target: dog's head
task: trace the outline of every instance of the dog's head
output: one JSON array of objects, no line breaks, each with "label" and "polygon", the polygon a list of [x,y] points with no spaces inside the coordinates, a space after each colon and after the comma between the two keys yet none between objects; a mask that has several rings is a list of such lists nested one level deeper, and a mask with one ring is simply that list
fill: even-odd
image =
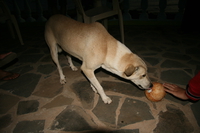
[{"label": "dog's head", "polygon": [[153,85],[150,80],[148,76],[146,67],[145,67],[141,65],[135,66],[132,64],[128,64],[130,65],[127,65],[124,72],[124,76],[125,78],[130,80],[135,84],[141,89],[148,89],[152,87]]}]

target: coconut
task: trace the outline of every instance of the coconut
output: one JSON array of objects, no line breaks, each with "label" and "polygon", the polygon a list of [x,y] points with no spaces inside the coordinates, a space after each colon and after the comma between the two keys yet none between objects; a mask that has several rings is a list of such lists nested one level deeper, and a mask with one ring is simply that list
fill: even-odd
[{"label": "coconut", "polygon": [[164,97],[166,94],[166,93],[162,84],[157,82],[153,82],[153,87],[151,89],[145,90],[145,94],[148,100],[149,99],[151,101],[156,102],[161,101]]}]

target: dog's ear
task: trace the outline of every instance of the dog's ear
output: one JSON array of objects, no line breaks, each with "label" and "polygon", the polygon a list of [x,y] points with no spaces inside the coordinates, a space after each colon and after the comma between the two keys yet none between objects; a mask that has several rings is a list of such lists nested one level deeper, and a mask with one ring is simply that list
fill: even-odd
[{"label": "dog's ear", "polygon": [[124,73],[126,73],[124,74],[128,77],[132,75],[136,70],[138,70],[139,67],[135,67],[131,64],[129,64],[126,68]]}]

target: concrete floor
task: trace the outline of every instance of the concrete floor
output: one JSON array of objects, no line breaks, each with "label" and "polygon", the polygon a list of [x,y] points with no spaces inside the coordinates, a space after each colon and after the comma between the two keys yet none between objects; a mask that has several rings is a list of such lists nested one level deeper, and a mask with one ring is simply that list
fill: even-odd
[{"label": "concrete floor", "polygon": [[[194,133],[200,133],[200,102],[183,101],[167,94],[163,100],[159,102],[151,102],[144,96],[144,91],[139,89],[135,85],[101,69],[96,71],[96,75],[108,96],[110,96],[113,102],[108,105],[103,103],[99,95],[93,92],[88,81],[80,70],[75,72],[71,71],[63,54],[58,55],[66,77],[67,83],[62,86],[59,82],[59,76],[55,66],[51,59],[48,48],[45,42],[43,33],[44,29],[44,25],[39,25],[21,26],[21,31],[25,45],[22,46],[17,39],[13,40],[5,28],[1,27],[1,36],[0,53],[11,51],[18,53],[18,59],[4,70],[21,73],[20,77],[11,81],[0,81],[0,133],[58,133],[91,133],[95,132],[104,133]],[[188,82],[200,69],[200,39],[198,34],[178,34],[178,26],[125,26],[125,45],[138,54],[145,61],[148,66],[149,75],[152,81],[173,83],[185,88]],[[113,26],[108,30],[114,37],[120,40],[119,30],[118,26]],[[80,68],[81,62],[75,59],[76,66]]]}]

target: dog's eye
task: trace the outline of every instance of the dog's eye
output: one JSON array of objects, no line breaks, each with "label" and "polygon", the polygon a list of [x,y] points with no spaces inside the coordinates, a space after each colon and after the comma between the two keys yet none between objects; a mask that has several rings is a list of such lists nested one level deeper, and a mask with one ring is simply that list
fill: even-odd
[{"label": "dog's eye", "polygon": [[147,75],[145,74],[143,75],[141,76],[144,77]]}]

